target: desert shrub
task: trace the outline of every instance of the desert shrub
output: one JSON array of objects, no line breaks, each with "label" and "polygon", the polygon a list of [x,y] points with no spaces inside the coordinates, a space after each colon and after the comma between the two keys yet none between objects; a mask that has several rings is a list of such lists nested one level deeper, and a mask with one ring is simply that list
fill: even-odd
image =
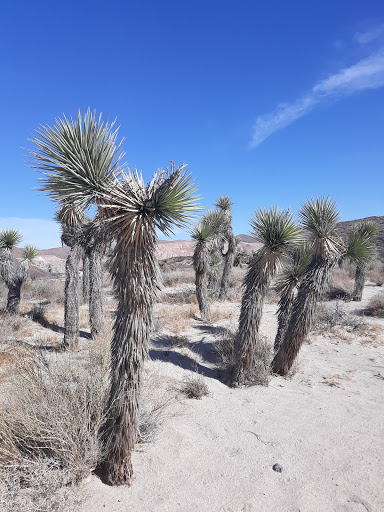
[{"label": "desert shrub", "polygon": [[188,288],[184,288],[170,293],[163,293],[162,298],[162,302],[168,304],[197,304],[197,301],[194,289]]},{"label": "desert shrub", "polygon": [[253,363],[247,385],[257,385],[268,386],[271,376],[271,366],[273,355],[273,348],[270,342],[267,337],[263,336],[259,336],[256,344],[254,356]]},{"label": "desert shrub", "polygon": [[140,398],[141,400],[139,413],[138,440],[139,443],[147,443],[153,440],[161,424],[171,413],[171,406],[175,398],[175,392],[172,393],[169,388],[165,386],[161,376],[156,372],[147,369],[144,373]]},{"label": "desert shrub", "polygon": [[369,272],[369,280],[378,286],[382,286],[384,283],[384,271],[377,268],[375,268]]},{"label": "desert shrub", "polygon": [[[226,319],[230,319],[232,315],[232,313],[230,310],[223,308],[221,304],[217,304],[219,305],[214,305],[211,307],[211,311],[210,322],[212,323],[216,323],[222,320]],[[237,311],[236,314],[238,314]]]},{"label": "desert shrub", "polygon": [[235,353],[234,349],[235,337],[236,336],[235,332],[228,329],[225,329],[214,335],[215,341],[213,345],[213,349],[216,355],[216,364],[219,369],[231,375],[236,361],[235,358]]},{"label": "desert shrub", "polygon": [[0,413],[0,456],[3,466],[23,465],[26,460],[34,462],[43,460],[52,461],[66,472],[70,482],[77,482],[88,474],[102,458],[102,450],[98,436],[99,429],[104,419],[104,409],[107,384],[108,355],[104,349],[93,347],[82,361],[73,362],[69,357],[56,357],[51,360],[33,350],[15,367],[15,377],[7,383],[6,395]]},{"label": "desert shrub", "polygon": [[21,464],[0,469],[0,511],[6,512],[76,512],[81,501],[79,492],[70,484],[71,479],[67,472],[60,467],[56,461],[43,458],[45,459],[31,461],[26,459]]},{"label": "desert shrub", "polygon": [[188,269],[184,270],[171,270],[163,271],[162,274],[163,283],[165,287],[174,287],[181,284],[190,284],[194,283],[194,274],[193,270]]},{"label": "desert shrub", "polygon": [[155,326],[157,334],[163,330],[171,331],[173,335],[180,336],[190,327],[192,319],[197,315],[198,309],[195,304],[181,304],[176,309],[173,305],[163,303],[158,305],[155,311]]},{"label": "desert shrub", "polygon": [[22,296],[24,300],[42,302],[60,305],[64,304],[64,281],[59,279],[38,279],[40,280],[28,281],[24,284]]},{"label": "desert shrub", "polygon": [[373,297],[370,300],[367,307],[364,312],[365,314],[370,316],[384,318],[384,294],[378,294]]},{"label": "desert shrub", "polygon": [[354,331],[359,331],[365,326],[366,322],[364,317],[352,314],[347,311],[344,302],[339,301],[333,306],[329,306],[324,303],[319,303],[314,316],[312,331],[319,333],[325,333],[323,332],[331,333],[335,327],[347,327]]},{"label": "desert shrub", "polygon": [[209,394],[209,390],[203,378],[200,374],[196,373],[194,374],[190,374],[184,378],[181,388],[182,393],[183,393],[189,398],[200,399],[204,396],[206,396]]},{"label": "desert shrub", "polygon": [[173,348],[182,347],[186,347],[189,345],[189,341],[187,337],[185,336],[173,336],[171,335],[166,338],[166,340],[169,344],[169,346]]}]

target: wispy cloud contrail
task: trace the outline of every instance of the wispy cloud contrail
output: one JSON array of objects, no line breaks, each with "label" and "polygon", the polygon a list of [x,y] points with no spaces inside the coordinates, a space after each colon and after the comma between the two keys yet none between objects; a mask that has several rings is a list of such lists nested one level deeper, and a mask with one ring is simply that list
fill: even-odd
[{"label": "wispy cloud contrail", "polygon": [[[366,58],[349,67],[345,68],[314,85],[310,92],[299,98],[292,103],[280,103],[273,112],[258,116],[253,126],[250,147],[254,148],[260,144],[277,131],[286,127],[301,117],[305,116],[315,107],[319,104],[328,99],[332,99],[337,100],[356,92],[368,89],[375,89],[384,86],[384,48]],[[360,34],[360,38],[364,39],[368,42],[379,36],[378,28],[375,34],[369,33]]]}]

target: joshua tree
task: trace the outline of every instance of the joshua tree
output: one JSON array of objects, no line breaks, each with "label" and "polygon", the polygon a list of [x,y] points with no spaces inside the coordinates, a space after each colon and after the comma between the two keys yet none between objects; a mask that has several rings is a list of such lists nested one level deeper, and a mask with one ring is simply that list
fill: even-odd
[{"label": "joshua tree", "polygon": [[106,246],[108,242],[108,233],[104,226],[102,220],[97,217],[86,224],[84,228],[85,233],[84,238],[84,244],[83,248],[86,256],[83,261],[88,260],[89,282],[89,317],[92,337],[96,336],[101,331],[104,322],[103,291],[103,275],[102,258],[105,252]]},{"label": "joshua tree", "polygon": [[312,252],[309,245],[305,244],[293,249],[290,261],[284,265],[283,272],[279,277],[276,284],[276,289],[280,294],[280,299],[278,305],[278,328],[274,346],[275,353],[278,350],[283,339],[288,325],[296,292],[303,277],[306,269],[311,261],[312,257]]},{"label": "joshua tree", "polygon": [[215,204],[215,206],[222,215],[223,221],[223,230],[224,236],[228,244],[228,248],[226,253],[224,256],[224,266],[221,280],[219,296],[219,300],[225,300],[227,292],[229,279],[232,269],[234,261],[236,249],[236,242],[232,227],[232,206],[233,204],[229,196],[220,196]]},{"label": "joshua tree", "polygon": [[283,375],[288,373],[310,329],[313,316],[318,300],[326,291],[331,271],[345,251],[344,244],[335,231],[339,218],[339,214],[336,204],[329,198],[309,199],[304,203],[299,213],[301,225],[307,233],[312,246],[313,257],[305,272],[292,308],[292,313],[283,339],[272,363],[273,372]]},{"label": "joshua tree", "polygon": [[28,277],[30,266],[33,260],[38,254],[37,248],[31,245],[26,245],[23,250],[21,263],[17,266],[14,261],[12,254],[13,248],[23,239],[19,231],[11,229],[4,229],[0,234],[0,275],[4,281],[8,289],[7,305],[6,309],[8,313],[15,314],[19,313],[21,294],[21,287]]},{"label": "joshua tree", "polygon": [[83,267],[82,288],[82,296],[83,302],[87,303],[89,300],[89,289],[90,285],[89,280],[89,259],[87,254],[86,252],[83,256]]},{"label": "joshua tree", "polygon": [[362,298],[362,295],[367,273],[368,263],[373,257],[375,253],[375,244],[374,242],[378,231],[378,227],[376,223],[371,221],[364,221],[353,228],[350,234],[348,244],[348,252],[347,256],[357,250],[364,253],[365,258],[362,259],[361,262],[356,264],[355,285],[352,300],[361,302]]},{"label": "joshua tree", "polygon": [[209,257],[208,266],[209,267],[208,274],[208,287],[209,293],[211,297],[216,296],[219,276],[223,272],[221,272],[223,261],[222,253],[220,248],[216,245],[209,253],[208,259]]},{"label": "joshua tree", "polygon": [[61,237],[62,243],[71,248],[66,260],[66,270],[64,304],[64,337],[62,345],[63,350],[69,349],[72,350],[78,348],[79,324],[79,266],[83,253],[84,224],[86,217],[81,211],[73,212],[73,207],[64,204],[56,214],[56,219],[61,225],[62,234]]},{"label": "joshua tree", "polygon": [[276,207],[271,209],[257,210],[250,222],[252,230],[252,236],[264,245],[254,256],[249,265],[243,285],[244,289],[240,314],[238,331],[235,341],[236,364],[233,375],[233,384],[240,385],[245,383],[249,377],[253,363],[253,359],[258,337],[259,326],[262,314],[262,309],[266,293],[272,279],[280,267],[284,256],[291,247],[300,242],[300,231],[289,211],[279,211]]},{"label": "joshua tree", "polygon": [[208,286],[210,254],[214,253],[219,244],[222,240],[221,228],[222,224],[222,217],[221,213],[211,210],[206,214],[193,230],[191,235],[192,239],[195,243],[195,247],[193,257],[193,262],[195,273],[196,295],[201,316],[204,321],[209,321],[210,317],[210,304],[208,290]]},{"label": "joshua tree", "polygon": [[107,481],[111,484],[128,484],[132,476],[131,454],[137,437],[139,393],[143,363],[148,351],[148,343],[152,325],[152,311],[159,287],[160,276],[155,253],[157,239],[156,230],[169,235],[174,227],[186,228],[196,208],[196,198],[191,196],[194,190],[191,176],[184,173],[185,164],[175,169],[173,163],[170,173],[158,172],[147,186],[136,172],[124,172],[119,165],[122,155],[120,151],[121,143],[116,146],[117,132],[112,133],[112,125],[103,122],[88,111],[83,120],[79,112],[77,120],[58,120],[54,128],[47,127],[39,130],[34,141],[39,149],[32,152],[36,167],[44,170],[43,187],[58,203],[70,201],[84,209],[96,203],[100,217],[117,241],[113,250],[111,272],[118,304],[111,346],[111,368],[109,397],[107,407],[108,419],[102,433],[107,453],[104,466]]}]

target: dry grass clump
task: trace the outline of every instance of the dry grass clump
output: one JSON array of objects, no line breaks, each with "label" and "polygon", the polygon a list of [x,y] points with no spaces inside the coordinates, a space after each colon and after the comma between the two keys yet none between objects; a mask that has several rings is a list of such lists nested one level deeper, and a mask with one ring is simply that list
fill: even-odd
[{"label": "dry grass clump", "polygon": [[163,293],[162,298],[162,302],[166,304],[197,304],[197,299],[195,294],[195,290],[191,288],[183,288],[176,291],[165,293]]},{"label": "dry grass clump", "polygon": [[28,280],[24,285],[22,291],[22,298],[26,301],[33,301],[44,302],[48,304],[64,305],[64,281],[60,279],[40,279],[38,280]]},{"label": "dry grass clump", "polygon": [[184,270],[170,270],[162,272],[162,277],[163,283],[165,287],[173,287],[177,286],[181,284],[193,284],[195,278],[194,273],[192,269],[186,269]]},{"label": "dry grass clump", "polygon": [[184,378],[181,388],[181,392],[189,398],[200,399],[204,396],[209,395],[209,390],[207,385],[201,375],[196,373],[197,374],[190,374]]},{"label": "dry grass clump", "polygon": [[0,511],[6,512],[76,512],[81,502],[81,498],[75,487],[71,485],[71,480],[68,472],[59,467],[56,461],[47,459],[39,460],[26,460],[21,464],[0,469]]},{"label": "dry grass clump", "polygon": [[364,344],[378,342],[382,332],[380,326],[372,325],[364,316],[348,313],[343,302],[337,302],[333,308],[323,303],[319,304],[316,311],[312,331],[317,334],[325,334],[330,335],[345,341],[350,342],[357,338]]},{"label": "dry grass clump", "polygon": [[143,377],[141,393],[141,401],[139,413],[138,440],[139,443],[146,443],[151,442],[154,438],[158,429],[164,420],[172,414],[171,406],[175,399],[175,392],[172,393],[170,387],[165,384],[164,379],[156,372],[147,369],[144,373]]},{"label": "dry grass clump", "polygon": [[249,379],[247,383],[249,385],[257,385],[268,386],[271,376],[271,365],[273,357],[273,348],[270,342],[267,337],[259,335],[255,350],[253,363]]},{"label": "dry grass clump", "polygon": [[154,332],[159,334],[163,331],[171,331],[176,336],[181,335],[187,331],[191,325],[192,320],[198,313],[198,307],[194,304],[183,304],[176,307],[168,304],[158,304],[155,311],[154,318]]},{"label": "dry grass clump", "polygon": [[378,268],[374,268],[368,273],[369,280],[378,286],[382,286],[384,283],[384,272],[383,270]]},{"label": "dry grass clump", "polygon": [[229,329],[222,329],[219,333],[215,334],[215,341],[213,345],[213,349],[216,355],[216,364],[219,369],[230,375],[232,372],[236,361],[235,356],[234,346],[236,333]]},{"label": "dry grass clump", "polygon": [[21,466],[27,461],[52,461],[67,473],[69,481],[75,483],[85,477],[98,463],[102,457],[102,451],[98,436],[99,429],[104,419],[104,410],[107,384],[108,355],[104,349],[93,346],[83,360],[72,361],[70,357],[57,356],[50,359],[33,350],[21,360],[15,369],[15,377],[7,382],[0,414],[0,459],[2,467]]},{"label": "dry grass clump", "polygon": [[223,308],[221,304],[217,304],[211,307],[210,323],[216,323],[222,320],[229,319],[231,319],[234,314],[238,315],[238,314],[237,310],[236,312],[230,310],[226,308]]},{"label": "dry grass clump", "polygon": [[384,318],[384,294],[378,294],[373,297],[369,300],[368,306],[364,311],[365,314],[371,316],[375,317]]},{"label": "dry grass clump", "polygon": [[33,335],[34,331],[34,326],[30,319],[19,315],[13,315],[9,314],[5,311],[0,311],[0,343],[3,344],[16,339],[21,340],[19,339],[27,338]]}]

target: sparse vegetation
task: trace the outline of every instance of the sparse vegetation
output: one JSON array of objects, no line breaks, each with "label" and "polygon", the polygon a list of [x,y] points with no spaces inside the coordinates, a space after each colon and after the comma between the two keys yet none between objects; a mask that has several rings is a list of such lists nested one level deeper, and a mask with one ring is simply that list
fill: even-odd
[{"label": "sparse vegetation", "polygon": [[365,310],[364,313],[367,315],[375,317],[384,318],[384,294],[378,294],[376,295],[370,299],[368,306]]},{"label": "sparse vegetation", "polygon": [[200,399],[204,396],[209,395],[209,389],[202,376],[196,373],[189,375],[185,378],[181,387],[181,391],[189,398]]}]

